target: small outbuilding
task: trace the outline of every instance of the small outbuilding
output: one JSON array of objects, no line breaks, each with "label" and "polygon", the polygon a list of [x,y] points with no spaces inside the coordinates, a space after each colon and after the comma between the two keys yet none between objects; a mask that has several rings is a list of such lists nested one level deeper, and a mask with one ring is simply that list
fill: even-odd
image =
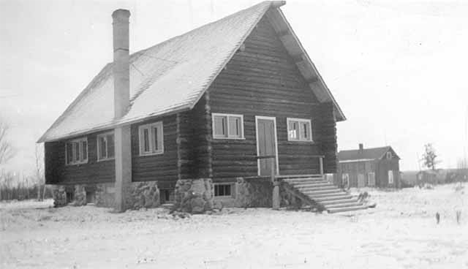
[{"label": "small outbuilding", "polygon": [[399,157],[391,146],[372,148],[364,148],[363,144],[359,144],[359,148],[354,150],[347,150],[339,151],[338,156],[338,173],[336,178],[335,176],[335,184],[344,187],[363,187],[367,186],[372,187],[387,187],[400,188],[400,180]]}]

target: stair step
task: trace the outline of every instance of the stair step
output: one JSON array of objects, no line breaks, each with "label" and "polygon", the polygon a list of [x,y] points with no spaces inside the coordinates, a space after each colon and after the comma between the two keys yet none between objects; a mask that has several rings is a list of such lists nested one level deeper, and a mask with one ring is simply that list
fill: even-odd
[{"label": "stair step", "polygon": [[344,200],[351,199],[351,197],[345,195],[335,196],[327,195],[329,196],[317,197],[309,197],[312,199],[320,203],[327,201],[331,201]]},{"label": "stair step", "polygon": [[327,183],[326,179],[325,181],[322,177],[306,177],[304,178],[287,178],[283,179],[284,181],[293,183],[308,182],[326,181]]},{"label": "stair step", "polygon": [[320,192],[315,192],[311,191],[303,192],[308,195],[312,198],[317,199],[327,198],[334,197],[349,197],[349,195],[345,193],[338,190],[333,191],[335,192],[324,192],[326,193]]},{"label": "stair step", "polygon": [[324,181],[320,181],[318,182],[308,182],[294,183],[290,184],[296,187],[314,187],[327,186],[331,186],[336,188],[337,187],[333,185],[328,182]]},{"label": "stair step", "polygon": [[329,209],[328,212],[331,213],[336,213],[352,211],[367,209],[368,207],[364,205],[360,205],[362,206],[345,207],[341,208],[337,208]]},{"label": "stair step", "polygon": [[310,189],[304,190],[298,189],[302,192],[310,196],[316,197],[322,195],[332,195],[345,194],[340,191],[341,190],[333,189],[328,189],[322,190]]},{"label": "stair step", "polygon": [[358,202],[357,199],[354,199],[350,197],[346,197],[342,199],[328,200],[320,200],[316,199],[316,201],[326,207],[329,206],[336,204],[345,203],[354,202]]},{"label": "stair step", "polygon": [[295,186],[296,188],[297,189],[301,191],[322,191],[329,190],[342,191],[333,186],[328,186],[324,185],[322,186]]},{"label": "stair step", "polygon": [[330,205],[325,206],[326,209],[332,209],[341,208],[352,207],[359,206],[363,206],[363,204],[358,202],[345,202],[347,203],[342,203]]}]

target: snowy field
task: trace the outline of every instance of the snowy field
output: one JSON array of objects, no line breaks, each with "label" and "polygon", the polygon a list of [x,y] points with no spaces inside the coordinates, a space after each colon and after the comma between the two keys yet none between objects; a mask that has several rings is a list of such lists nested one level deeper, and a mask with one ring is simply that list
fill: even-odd
[{"label": "snowy field", "polygon": [[[107,209],[91,206],[79,207],[51,208],[52,201],[40,202],[20,202],[0,203],[0,268],[255,268],[468,268],[468,184],[463,191],[455,191],[455,185],[436,186],[434,190],[414,188],[397,191],[381,191],[369,190],[372,201],[378,203],[376,208],[349,214],[317,214],[308,212],[262,209],[225,209],[220,214],[192,216],[188,218],[179,218],[169,215],[165,209],[126,212],[122,214],[114,214]],[[463,208],[461,225],[456,224],[455,208]],[[438,211],[442,221],[437,226],[435,216]]]}]

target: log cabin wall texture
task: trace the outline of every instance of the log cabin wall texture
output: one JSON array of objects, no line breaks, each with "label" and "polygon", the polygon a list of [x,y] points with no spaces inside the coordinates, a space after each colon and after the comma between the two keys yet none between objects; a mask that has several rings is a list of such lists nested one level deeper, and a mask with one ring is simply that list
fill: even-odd
[{"label": "log cabin wall texture", "polygon": [[[214,181],[238,177],[257,176],[256,146],[255,115],[276,117],[280,175],[319,173],[319,162],[312,155],[325,154],[329,160],[325,160],[325,171],[336,171],[336,129],[331,104],[320,105],[299,71],[294,61],[289,55],[266,17],[259,23],[245,42],[245,50],[237,52],[209,89],[210,98],[209,102],[212,113],[219,113],[242,114],[244,118],[244,132],[245,140],[212,139],[213,159],[213,177]],[[287,139],[287,117],[311,119],[314,142],[292,142]]]},{"label": "log cabin wall texture", "polygon": [[86,184],[101,183],[114,182],[115,176],[115,165],[113,160],[97,161],[97,134],[108,132],[110,130],[102,132],[96,133],[85,136],[78,137],[76,138],[86,137],[88,142],[88,162],[83,164],[71,165],[65,165],[65,145],[66,141],[52,142],[45,143],[45,167],[46,183],[49,184],[59,184],[58,183],[66,185],[71,184]]}]

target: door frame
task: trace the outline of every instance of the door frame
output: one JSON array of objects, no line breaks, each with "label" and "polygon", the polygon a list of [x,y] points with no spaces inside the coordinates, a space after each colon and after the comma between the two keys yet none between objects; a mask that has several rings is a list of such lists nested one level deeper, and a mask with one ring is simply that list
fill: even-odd
[{"label": "door frame", "polygon": [[[278,143],[277,132],[276,117],[260,116],[255,116],[255,124],[256,138],[256,142],[257,156],[259,156],[259,145],[258,126],[258,121],[259,119],[268,120],[273,120],[275,141],[276,161],[276,175],[279,175],[279,164]],[[257,159],[257,173],[259,177],[260,175],[260,159]]]}]

